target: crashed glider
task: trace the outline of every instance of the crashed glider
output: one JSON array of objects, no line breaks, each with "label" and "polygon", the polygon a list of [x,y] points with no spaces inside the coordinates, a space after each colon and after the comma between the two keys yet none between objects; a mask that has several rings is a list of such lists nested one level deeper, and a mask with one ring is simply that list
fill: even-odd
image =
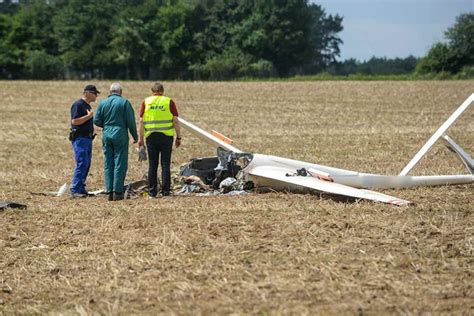
[{"label": "crashed glider", "polygon": [[[367,189],[407,188],[418,186],[430,186],[454,184],[468,184],[474,182],[473,167],[474,163],[472,158],[456,143],[446,133],[448,129],[471,104],[474,100],[474,94],[471,95],[448,119],[433,135],[402,171],[399,175],[384,175],[364,173],[336,168],[269,155],[253,153],[246,153],[235,147],[222,134],[209,133],[180,117],[179,120],[182,126],[198,137],[216,147],[221,148],[229,153],[229,157],[240,164],[244,179],[252,181],[255,187],[265,187],[280,191],[313,191],[358,199],[364,199],[397,205],[409,204],[409,201]],[[468,174],[458,175],[412,176],[406,175],[435,143],[439,138],[443,138],[451,150],[456,153],[466,167]]]}]

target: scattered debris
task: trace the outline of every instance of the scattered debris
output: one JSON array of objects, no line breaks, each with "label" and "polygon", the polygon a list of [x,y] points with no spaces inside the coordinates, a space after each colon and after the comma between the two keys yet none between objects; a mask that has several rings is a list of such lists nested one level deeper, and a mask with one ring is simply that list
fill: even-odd
[{"label": "scattered debris", "polygon": [[90,191],[88,192],[88,196],[96,196],[101,194],[105,194],[105,190],[104,189],[100,189],[95,191]]},{"label": "scattered debris", "polygon": [[4,283],[1,289],[2,292],[5,293],[9,294],[12,293],[13,290],[11,286],[10,286],[6,283]]},{"label": "scattered debris", "polygon": [[54,191],[36,192],[31,192],[29,193],[35,195],[52,196],[63,196],[68,190],[68,183],[64,183],[59,189],[58,191]]},{"label": "scattered debris", "polygon": [[40,250],[49,249],[49,247],[48,246],[41,243],[37,246],[33,246],[25,249],[28,250]]},{"label": "scattered debris", "polygon": [[138,197],[148,192],[148,181],[145,175],[144,178],[141,180],[136,181],[128,183],[125,187],[125,194],[124,192],[125,199],[129,199]]},{"label": "scattered debris", "polygon": [[[52,196],[58,196],[58,197],[66,195],[64,194],[69,194],[68,190],[69,186],[68,183],[64,183],[58,190],[59,191],[55,191],[35,192],[31,192],[29,193],[33,195]],[[105,192],[104,191],[103,188],[99,190],[93,191],[89,191],[87,195],[88,196],[96,196]]]},{"label": "scattered debris", "polygon": [[199,178],[203,183],[207,185],[211,185],[216,176],[216,172],[215,170],[219,164],[218,157],[208,157],[204,158],[194,158],[188,163],[182,166],[179,175],[185,178],[180,181],[184,183],[189,182],[186,178],[191,176],[195,176]]},{"label": "scattered debris", "polygon": [[8,208],[25,209],[27,208],[27,205],[25,204],[20,203],[12,201],[0,201],[0,211],[2,211]]},{"label": "scattered debris", "polygon": [[229,192],[234,190],[237,183],[237,181],[236,179],[232,177],[229,177],[220,182],[219,186],[220,190],[224,193],[229,193]]},{"label": "scattered debris", "polygon": [[225,195],[230,196],[241,196],[249,194],[249,192],[248,191],[240,190],[235,190],[225,193]]},{"label": "scattered debris", "polygon": [[68,184],[66,183],[64,183],[60,188],[57,193],[57,196],[61,196],[65,194],[68,188]]},{"label": "scattered debris", "polygon": [[200,193],[208,191],[209,191],[210,187],[203,182],[203,180],[197,176],[193,175],[189,176],[185,176],[180,180],[182,183],[182,187],[177,194],[181,194]]},{"label": "scattered debris", "polygon": [[240,159],[242,155],[234,153],[230,153],[221,148],[217,148],[217,157],[194,158],[188,163],[180,167],[180,176],[177,180],[183,186],[176,194],[189,194],[194,193],[200,196],[231,195],[244,195],[253,190],[255,185],[250,181],[246,181],[241,172],[242,168]]}]

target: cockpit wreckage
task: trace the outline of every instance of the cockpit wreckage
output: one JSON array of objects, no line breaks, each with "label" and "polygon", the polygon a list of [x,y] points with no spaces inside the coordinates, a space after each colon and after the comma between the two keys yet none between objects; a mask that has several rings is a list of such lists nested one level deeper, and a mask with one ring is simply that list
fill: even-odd
[{"label": "cockpit wreckage", "polygon": [[[352,199],[364,199],[401,206],[412,202],[371,190],[373,189],[408,188],[418,186],[429,186],[474,183],[474,160],[452,139],[446,133],[449,128],[470,105],[474,100],[474,94],[471,94],[435,133],[430,138],[402,171],[399,175],[384,175],[364,173],[336,168],[274,156],[255,153],[246,153],[233,146],[231,140],[217,132],[209,133],[180,117],[179,120],[182,126],[196,136],[217,148],[217,157],[194,159],[180,172],[182,176],[196,175],[205,183],[218,188],[221,181],[228,177],[234,177],[240,179],[242,184],[240,189],[265,188],[276,191],[303,192],[311,192]],[[467,170],[469,174],[457,175],[410,176],[408,174],[417,163],[440,138],[444,139],[449,149],[457,154]]]}]

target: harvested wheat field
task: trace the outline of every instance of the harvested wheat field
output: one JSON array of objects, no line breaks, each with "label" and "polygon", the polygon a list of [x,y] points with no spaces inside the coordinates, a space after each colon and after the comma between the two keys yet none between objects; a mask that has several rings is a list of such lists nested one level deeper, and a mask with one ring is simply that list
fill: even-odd
[{"label": "harvested wheat field", "polygon": [[[474,184],[466,185],[378,191],[412,201],[414,205],[399,207],[366,201],[342,202],[316,196],[285,193],[252,193],[246,196],[179,196],[157,199],[139,198],[109,203],[104,196],[82,199],[33,195],[29,192],[55,191],[65,182],[70,182],[74,165],[71,145],[67,139],[70,106],[88,82],[60,82],[0,81],[0,200],[12,200],[28,204],[27,210],[8,209],[0,212],[0,314],[205,314],[398,314],[427,313],[474,314]],[[174,99],[182,117],[209,131],[214,129],[232,138],[236,147],[251,152],[265,153],[363,172],[398,174],[429,137],[474,90],[474,81],[444,82],[165,82],[165,93]],[[459,159],[439,142],[410,174],[460,174],[466,172]],[[174,151],[172,163],[174,171],[191,158],[216,155],[214,150],[188,132],[183,130],[183,146]],[[474,112],[471,106],[448,133],[472,155],[474,151]],[[93,163],[88,181],[89,191],[104,188],[101,143],[98,138],[94,142]],[[136,108],[150,91],[151,82],[123,82],[125,95]],[[141,179],[147,168],[146,163],[138,163],[135,146],[130,145],[128,181]],[[95,82],[104,97],[111,82]]]}]

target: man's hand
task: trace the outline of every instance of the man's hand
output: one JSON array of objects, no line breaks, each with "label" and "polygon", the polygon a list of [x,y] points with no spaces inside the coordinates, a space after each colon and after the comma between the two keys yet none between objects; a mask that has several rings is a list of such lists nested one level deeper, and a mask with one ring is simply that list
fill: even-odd
[{"label": "man's hand", "polygon": [[145,147],[141,146],[137,149],[138,151],[138,160],[139,162],[146,161],[147,159],[147,155]]},{"label": "man's hand", "polygon": [[144,145],[144,140],[142,139],[141,138],[138,142],[138,148],[145,146]]},{"label": "man's hand", "polygon": [[86,110],[87,112],[87,114],[79,118],[72,119],[71,122],[72,125],[81,125],[88,121],[89,120],[93,118],[93,116],[94,112],[91,110]]},{"label": "man's hand", "polygon": [[175,141],[175,144],[176,148],[180,147],[181,143],[181,138],[179,137],[177,137]]}]

